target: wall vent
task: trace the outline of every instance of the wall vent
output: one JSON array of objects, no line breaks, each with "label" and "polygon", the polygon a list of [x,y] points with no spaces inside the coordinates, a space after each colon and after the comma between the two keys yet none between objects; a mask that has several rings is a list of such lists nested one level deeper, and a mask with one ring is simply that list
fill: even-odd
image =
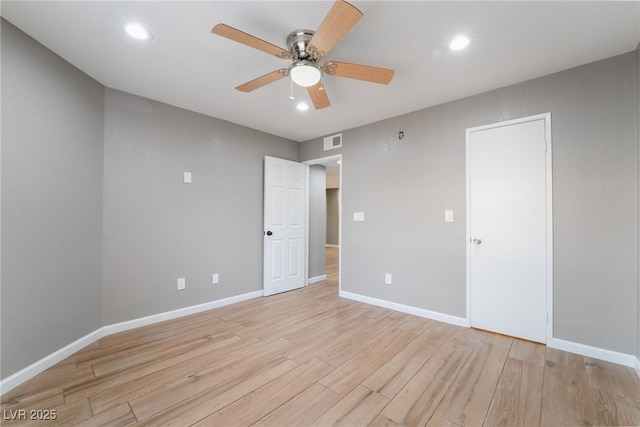
[{"label": "wall vent", "polygon": [[340,148],[342,145],[342,134],[337,134],[335,135],[329,136],[324,138],[324,151],[330,150],[331,149]]}]

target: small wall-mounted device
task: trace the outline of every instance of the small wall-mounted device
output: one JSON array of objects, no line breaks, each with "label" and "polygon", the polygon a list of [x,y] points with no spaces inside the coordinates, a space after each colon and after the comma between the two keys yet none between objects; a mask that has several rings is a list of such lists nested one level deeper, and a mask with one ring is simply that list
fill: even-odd
[{"label": "small wall-mounted device", "polygon": [[330,150],[331,149],[340,148],[342,145],[342,134],[335,134],[337,135],[329,136],[324,138],[324,151]]},{"label": "small wall-mounted device", "polygon": [[445,215],[445,222],[453,222],[453,210],[446,210],[444,211]]},{"label": "small wall-mounted device", "polygon": [[405,136],[404,131],[399,131],[398,135],[398,139],[402,140],[402,138],[403,140]]}]

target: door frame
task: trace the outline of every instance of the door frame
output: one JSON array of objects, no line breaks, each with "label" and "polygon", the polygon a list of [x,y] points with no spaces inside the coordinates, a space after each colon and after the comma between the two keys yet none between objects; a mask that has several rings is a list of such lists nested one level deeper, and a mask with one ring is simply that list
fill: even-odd
[{"label": "door frame", "polygon": [[546,328],[546,342],[549,343],[553,337],[553,217],[552,194],[552,149],[551,112],[479,126],[466,129],[465,151],[466,191],[466,326],[471,328],[471,255],[472,245],[471,240],[470,195],[470,160],[469,152],[470,134],[474,132],[540,120],[544,120],[546,145],[545,160],[546,208],[546,294],[547,323]]},{"label": "door frame", "polygon": [[[308,160],[301,162],[305,165],[306,173],[306,186],[309,187],[309,170],[310,166],[324,163],[328,161],[339,160],[339,178],[338,209],[338,230],[340,246],[338,264],[338,284],[339,294],[342,290],[341,286],[342,264],[342,205],[342,188],[343,182],[342,178],[343,172],[342,153],[329,156]],[[309,286],[309,256],[310,252],[309,243],[309,205],[310,201],[309,196],[309,191],[307,191],[306,198],[306,214],[305,227],[306,253],[304,269],[305,269],[305,286]]]}]

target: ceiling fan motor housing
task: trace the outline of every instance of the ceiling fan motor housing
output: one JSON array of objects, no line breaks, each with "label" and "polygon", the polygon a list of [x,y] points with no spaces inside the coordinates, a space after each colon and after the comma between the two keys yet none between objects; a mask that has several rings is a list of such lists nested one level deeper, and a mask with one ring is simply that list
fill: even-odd
[{"label": "ceiling fan motor housing", "polygon": [[317,58],[311,55],[307,50],[307,48],[315,32],[311,30],[298,30],[291,33],[287,38],[287,45],[292,55],[294,61],[305,60],[317,61]]},{"label": "ceiling fan motor housing", "polygon": [[308,51],[309,44],[315,32],[311,30],[298,30],[291,33],[287,38],[287,45],[293,57],[293,62],[289,68],[289,73],[293,81],[297,84],[301,86],[307,87],[315,85],[322,77],[322,68],[317,62],[318,58],[312,53]]}]

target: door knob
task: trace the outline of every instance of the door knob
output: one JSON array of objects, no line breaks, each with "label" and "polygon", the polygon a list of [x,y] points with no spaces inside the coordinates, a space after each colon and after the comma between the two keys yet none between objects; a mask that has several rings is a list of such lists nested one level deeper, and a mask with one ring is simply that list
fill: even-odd
[{"label": "door knob", "polygon": [[271,236],[273,234],[272,231],[267,231],[266,234],[267,236]]},{"label": "door knob", "polygon": [[482,242],[482,240],[478,238],[475,238],[472,240],[473,244],[478,245],[480,245]]}]

